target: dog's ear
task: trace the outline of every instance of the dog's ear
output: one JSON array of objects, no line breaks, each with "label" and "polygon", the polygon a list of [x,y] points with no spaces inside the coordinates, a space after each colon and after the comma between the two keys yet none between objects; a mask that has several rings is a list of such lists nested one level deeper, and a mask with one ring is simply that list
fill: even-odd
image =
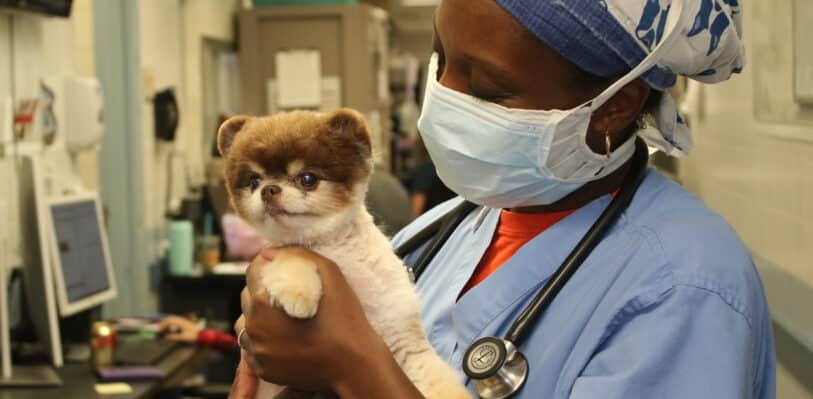
[{"label": "dog's ear", "polygon": [[372,154],[370,134],[366,125],[363,115],[357,111],[347,108],[343,108],[328,114],[328,124],[332,132],[353,141],[357,145],[362,156],[369,158]]},{"label": "dog's ear", "polygon": [[243,127],[247,121],[252,118],[248,116],[234,116],[223,122],[218,131],[218,138],[217,136],[218,147],[220,154],[225,157],[228,153],[233,143],[236,136]]}]

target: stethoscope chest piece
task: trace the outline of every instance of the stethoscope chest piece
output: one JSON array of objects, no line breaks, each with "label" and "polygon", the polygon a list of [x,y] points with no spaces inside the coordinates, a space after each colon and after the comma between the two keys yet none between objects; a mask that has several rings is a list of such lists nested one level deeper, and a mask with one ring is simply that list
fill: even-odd
[{"label": "stethoscope chest piece", "polygon": [[[647,149],[644,143],[639,139],[633,161],[633,167],[624,179],[617,194],[556,271],[512,324],[504,339],[489,337],[478,339],[465,353],[463,361],[463,370],[470,379],[480,399],[504,399],[512,396],[521,389],[527,379],[529,367],[527,360],[518,350],[516,345],[522,344],[534,323],[551,303],[562,288],[599,243],[615,222],[629,206],[638,188],[648,173],[647,165],[648,157]],[[402,257],[424,244],[427,238],[435,235],[428,248],[423,251],[414,268],[409,270],[414,281],[420,276],[446,241],[454,232],[457,227],[476,206],[472,203],[463,202],[446,216],[433,223],[401,246],[395,251]]]},{"label": "stethoscope chest piece", "polygon": [[463,364],[464,373],[471,379],[478,396],[482,399],[501,399],[508,398],[519,390],[525,382],[528,372],[528,363],[526,359],[511,342],[494,337],[484,337],[475,342],[464,355]]}]

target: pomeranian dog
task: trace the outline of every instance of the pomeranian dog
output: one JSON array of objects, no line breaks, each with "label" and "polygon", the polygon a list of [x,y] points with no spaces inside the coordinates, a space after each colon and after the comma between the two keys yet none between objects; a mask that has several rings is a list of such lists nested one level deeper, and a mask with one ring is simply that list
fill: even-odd
[{"label": "pomeranian dog", "polygon": [[[389,240],[374,223],[364,201],[373,164],[370,136],[362,116],[357,111],[343,109],[330,113],[296,111],[265,117],[236,116],[223,123],[218,132],[218,147],[226,162],[225,180],[231,203],[236,212],[275,245],[298,245],[309,249],[335,262],[357,295],[372,326],[383,339],[408,377],[427,399],[467,399],[471,397],[458,376],[437,354],[428,341],[421,323],[418,298],[404,264],[394,253]],[[322,293],[320,280],[315,265],[301,259],[276,259],[263,267],[263,283],[273,302],[293,318],[311,318],[316,314]],[[284,388],[262,382],[256,398],[271,399]]]}]

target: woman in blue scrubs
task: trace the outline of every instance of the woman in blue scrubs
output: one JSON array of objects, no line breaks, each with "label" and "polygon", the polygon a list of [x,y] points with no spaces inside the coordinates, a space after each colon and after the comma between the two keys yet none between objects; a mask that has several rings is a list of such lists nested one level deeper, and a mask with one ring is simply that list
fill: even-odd
[{"label": "woman in blue scrubs", "polygon": [[[670,155],[683,156],[691,147],[690,133],[666,91],[680,75],[708,83],[723,81],[744,67],[738,0],[684,0],[682,8],[668,0],[442,0],[436,12],[434,52],[420,126],[421,134],[444,182],[460,196],[479,205],[457,228],[418,282],[425,328],[438,353],[457,368],[467,348],[481,336],[502,336],[605,208],[630,170],[632,154],[641,141]],[[761,283],[747,250],[729,225],[696,197],[655,171],[649,170],[632,203],[544,313],[520,348],[530,363],[529,380],[515,398],[773,398],[775,366],[770,318]],[[251,331],[252,353],[246,353],[232,392],[232,398],[251,397],[257,374],[270,382],[316,391],[331,391],[341,398],[420,398],[368,324],[354,295],[332,262],[301,249],[287,249],[314,259],[320,266],[325,295],[317,318],[305,324],[287,319],[257,288],[259,262],[250,268],[244,309]],[[460,197],[431,210],[394,238],[395,247],[463,201]],[[261,256],[272,258],[279,251],[269,250]],[[406,259],[414,264],[420,249]]]}]

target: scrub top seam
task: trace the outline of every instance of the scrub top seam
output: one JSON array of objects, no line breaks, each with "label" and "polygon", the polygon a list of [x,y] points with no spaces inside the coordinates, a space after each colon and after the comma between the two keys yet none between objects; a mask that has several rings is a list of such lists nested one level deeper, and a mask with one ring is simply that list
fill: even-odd
[{"label": "scrub top seam", "polygon": [[753,336],[754,327],[752,318],[747,315],[745,311],[741,309],[730,301],[727,297],[717,290],[709,287],[698,284],[694,284],[686,282],[676,282],[673,288],[679,288],[681,287],[697,289],[717,296],[729,308],[743,317],[749,327],[749,330]]},{"label": "scrub top seam", "polygon": [[[714,290],[690,284],[681,283],[675,285],[674,289],[681,288],[687,288],[702,291],[717,298],[730,309],[741,316],[748,326],[748,333],[750,337],[752,353],[761,353],[756,350],[761,340],[757,339],[757,335],[752,320],[744,313],[740,311],[734,306],[728,302],[724,296]],[[752,396],[758,383],[756,376],[757,374],[756,369],[760,363],[756,362],[752,355],[750,372],[751,382],[751,386]]]},{"label": "scrub top seam", "polygon": [[[598,353],[610,338],[618,332],[626,324],[633,320],[640,313],[650,308],[658,306],[679,289],[684,288],[700,291],[718,298],[725,306],[741,316],[749,328],[748,332],[751,338],[752,350],[760,342],[756,337],[752,322],[748,316],[731,305],[719,292],[706,287],[685,283],[673,283],[665,287],[658,284],[633,296],[621,306],[617,310],[605,327],[605,331],[591,351],[592,355]],[[752,393],[757,387],[756,370],[754,366],[750,371]],[[556,390],[561,395],[568,396],[572,387],[563,386]],[[560,375],[557,385],[563,381],[564,376]],[[577,375],[581,375],[582,368]],[[589,361],[583,366],[587,367]]]},{"label": "scrub top seam", "polygon": [[658,256],[663,262],[662,266],[663,270],[661,275],[658,279],[658,284],[663,280],[671,279],[671,281],[664,281],[673,287],[682,286],[688,286],[706,290],[714,293],[721,298],[726,305],[736,312],[743,315],[752,331],[754,327],[753,320],[743,298],[735,294],[730,290],[725,288],[718,279],[699,273],[684,272],[676,268],[672,261],[666,256],[666,252],[662,241],[656,231],[647,226],[630,224],[629,227],[636,227],[641,230],[648,232],[657,248]]}]

